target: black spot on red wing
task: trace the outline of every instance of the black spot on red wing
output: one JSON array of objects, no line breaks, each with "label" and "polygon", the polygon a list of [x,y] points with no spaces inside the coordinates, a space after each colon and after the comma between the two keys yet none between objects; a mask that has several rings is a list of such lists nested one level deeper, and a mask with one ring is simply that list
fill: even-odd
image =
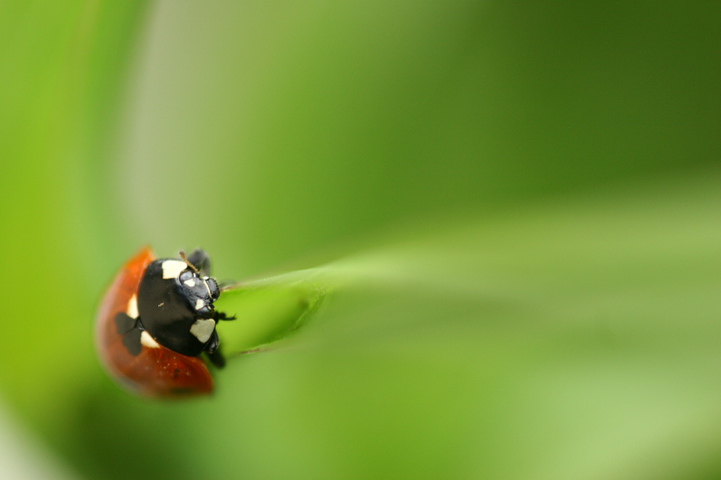
[{"label": "black spot on red wing", "polygon": [[133,329],[136,325],[136,320],[130,317],[124,312],[119,312],[115,317],[115,322],[118,334],[123,335]]},{"label": "black spot on red wing", "polygon": [[138,328],[134,328],[129,331],[123,335],[123,344],[131,355],[136,356],[140,354],[142,347],[141,343],[141,339],[142,331]]}]

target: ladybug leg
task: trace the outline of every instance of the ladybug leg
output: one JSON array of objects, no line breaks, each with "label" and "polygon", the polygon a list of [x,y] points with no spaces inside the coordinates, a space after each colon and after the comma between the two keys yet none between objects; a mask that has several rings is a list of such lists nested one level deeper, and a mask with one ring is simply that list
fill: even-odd
[{"label": "ladybug leg", "polygon": [[217,351],[213,353],[208,353],[208,358],[213,365],[217,368],[222,368],[225,366],[226,362],[224,356],[219,352],[221,351]]},{"label": "ladybug leg", "polygon": [[210,276],[210,259],[208,254],[204,250],[197,248],[192,251],[187,257],[188,261],[199,270],[201,276]]},{"label": "ladybug leg", "polygon": [[236,315],[234,315],[230,317],[225,313],[224,312],[214,311],[212,318],[217,321],[222,320],[228,320],[226,321],[234,320],[236,319]]},{"label": "ladybug leg", "polygon": [[218,347],[219,343],[219,339],[216,331],[213,331],[210,338],[209,342],[207,343],[204,350],[210,354],[215,353]]},{"label": "ladybug leg", "polygon": [[210,361],[215,367],[219,368],[223,368],[225,365],[225,358],[218,349],[219,341],[218,337],[217,332],[214,331],[209,342],[206,346],[206,352]]}]

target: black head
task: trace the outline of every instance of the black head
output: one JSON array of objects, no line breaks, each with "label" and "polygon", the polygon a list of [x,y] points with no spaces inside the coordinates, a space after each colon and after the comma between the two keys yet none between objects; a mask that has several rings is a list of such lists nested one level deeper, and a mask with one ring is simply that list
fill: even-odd
[{"label": "black head", "polygon": [[220,290],[215,279],[205,276],[201,277],[198,273],[190,269],[186,269],[180,273],[178,280],[190,307],[196,314],[200,318],[212,318],[214,310],[213,303],[219,298]]}]

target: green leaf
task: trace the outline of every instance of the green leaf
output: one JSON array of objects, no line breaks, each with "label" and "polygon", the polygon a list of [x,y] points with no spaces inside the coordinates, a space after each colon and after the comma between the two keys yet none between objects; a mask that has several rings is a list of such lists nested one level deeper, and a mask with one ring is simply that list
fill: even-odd
[{"label": "green leaf", "polygon": [[[215,407],[235,413],[210,420],[216,434],[235,441],[203,450],[208,462],[230,462],[246,476],[294,477],[343,475],[354,478],[624,478],[683,478],[714,463],[721,441],[715,412],[721,393],[716,377],[721,360],[720,248],[721,228],[721,177],[709,175],[605,192],[602,196],[576,196],[573,202],[550,203],[503,216],[447,223],[432,234],[414,226],[380,246],[314,270],[290,275],[328,288],[322,305],[297,333],[276,350],[236,359],[219,375]],[[699,441],[703,448],[683,447],[678,437]],[[234,435],[242,427],[243,439]]]},{"label": "green leaf", "polygon": [[218,310],[237,317],[235,321],[221,321],[217,328],[222,341],[222,350],[224,354],[230,356],[257,349],[285,337],[302,325],[320,305],[326,293],[326,288],[320,283],[315,283],[314,278],[318,276],[319,270],[309,270],[236,285],[225,288],[216,306]]}]

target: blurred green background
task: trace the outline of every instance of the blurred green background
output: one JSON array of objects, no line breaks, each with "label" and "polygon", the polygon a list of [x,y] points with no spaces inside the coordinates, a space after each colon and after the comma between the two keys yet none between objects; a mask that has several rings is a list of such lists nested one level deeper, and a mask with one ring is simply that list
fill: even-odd
[{"label": "blurred green background", "polygon": [[[721,4],[713,2],[510,2],[490,1],[124,2],[119,1],[0,2],[0,238],[6,272],[0,279],[4,311],[0,341],[0,390],[8,423],[0,450],[24,434],[31,455],[55,458],[42,477],[119,478],[443,478],[564,479],[721,478]],[[174,403],[139,400],[118,389],[97,364],[92,341],[93,315],[100,296],[121,264],[143,244],[151,244],[161,256],[200,245],[211,253],[217,277],[243,279],[318,267],[317,287],[329,293],[307,324],[273,352],[234,358],[218,376],[213,398]]]}]

